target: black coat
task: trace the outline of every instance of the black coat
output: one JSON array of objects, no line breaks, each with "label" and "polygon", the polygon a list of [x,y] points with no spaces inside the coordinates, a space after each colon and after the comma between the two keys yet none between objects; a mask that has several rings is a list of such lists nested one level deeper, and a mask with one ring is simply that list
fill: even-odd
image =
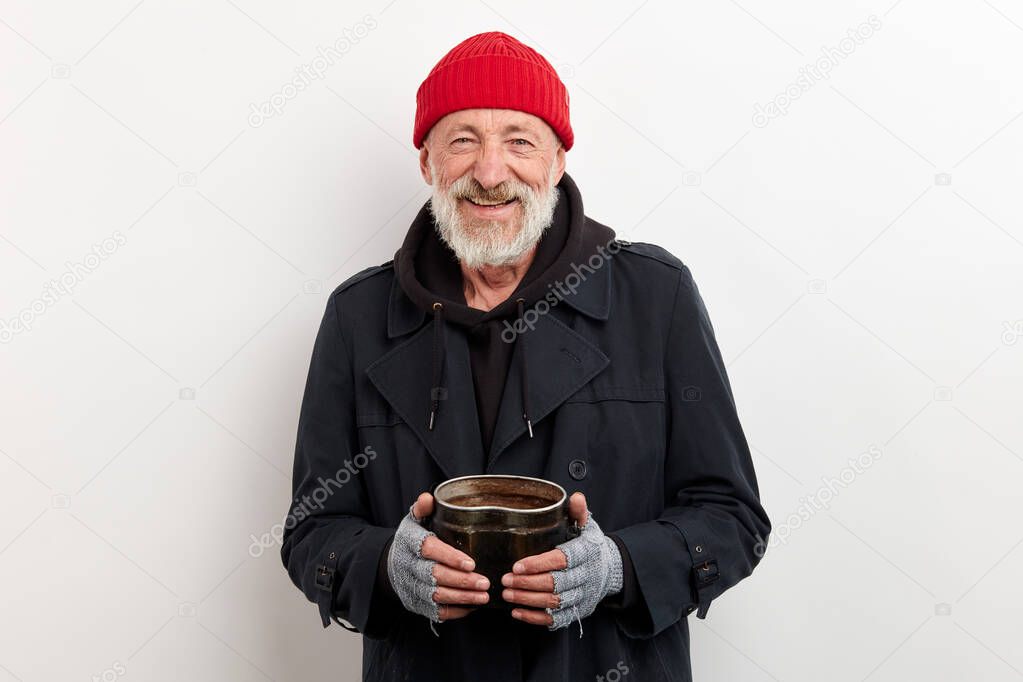
[{"label": "black coat", "polygon": [[[533,438],[526,433],[519,390],[505,390],[488,461],[484,460],[464,330],[445,323],[444,364],[446,394],[434,430],[428,430],[434,324],[398,287],[391,262],[366,269],[341,284],[330,296],[315,342],[300,415],[294,470],[294,494],[281,555],[292,581],[318,606],[323,627],[340,618],[363,635],[364,680],[579,680],[630,678],[643,681],[691,679],[687,615],[705,617],[711,600],[750,574],[762,555],[770,527],[711,322],[688,267],[659,246],[617,240],[608,245],[611,256],[582,276],[578,289],[536,318],[525,345],[516,343],[515,356],[525,349]],[[602,607],[581,623],[552,633],[483,608],[464,619],[438,624],[436,637],[425,618],[409,613],[375,588],[382,552],[414,499],[447,478],[480,473],[518,474],[544,478],[586,495],[593,518],[625,544],[641,592],[638,604],[626,612]],[[506,384],[518,387],[520,362],[512,362]]]}]

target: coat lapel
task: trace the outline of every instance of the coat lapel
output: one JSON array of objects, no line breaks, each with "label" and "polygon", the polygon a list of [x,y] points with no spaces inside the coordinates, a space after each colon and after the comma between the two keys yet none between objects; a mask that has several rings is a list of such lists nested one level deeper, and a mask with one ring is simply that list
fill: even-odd
[{"label": "coat lapel", "polygon": [[609,358],[595,345],[557,319],[552,313],[538,317],[534,329],[525,331],[517,340],[500,406],[487,466],[489,470],[504,450],[528,431],[523,417],[521,378],[523,359],[527,367],[529,407],[533,429],[568,398],[602,371],[609,363]]},{"label": "coat lapel", "polygon": [[431,368],[433,331],[431,322],[418,331],[415,335],[380,358],[366,369],[368,377],[402,420],[406,423],[424,445],[445,475],[453,477],[480,473],[484,459],[469,358],[468,344],[464,336],[445,322],[446,348],[443,386],[447,394],[442,398],[432,431],[427,429],[431,396]]},{"label": "coat lapel", "polygon": [[[612,361],[601,349],[558,319],[557,315],[550,312],[537,317],[534,328],[524,332],[526,353],[530,415],[534,430],[539,422],[555,410],[568,398],[602,371]],[[523,344],[517,339],[503,394],[487,464],[488,471],[504,451],[528,430],[522,417],[521,378]],[[611,311],[613,258],[608,258],[579,281],[577,288],[558,302],[595,321],[608,321]],[[587,228],[597,230],[611,243],[614,234],[609,228],[593,223],[587,218]]]}]

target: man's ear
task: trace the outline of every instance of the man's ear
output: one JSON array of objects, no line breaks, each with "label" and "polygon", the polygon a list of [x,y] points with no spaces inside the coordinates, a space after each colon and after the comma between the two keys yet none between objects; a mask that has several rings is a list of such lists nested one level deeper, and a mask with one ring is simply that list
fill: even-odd
[{"label": "man's ear", "polygon": [[428,160],[429,152],[429,148],[424,142],[419,152],[419,165],[421,174],[426,184],[431,185],[433,184],[433,180],[429,162]]},{"label": "man's ear", "polygon": [[566,166],[566,153],[563,145],[559,141],[556,152],[555,171],[552,185],[558,184],[564,174]]}]

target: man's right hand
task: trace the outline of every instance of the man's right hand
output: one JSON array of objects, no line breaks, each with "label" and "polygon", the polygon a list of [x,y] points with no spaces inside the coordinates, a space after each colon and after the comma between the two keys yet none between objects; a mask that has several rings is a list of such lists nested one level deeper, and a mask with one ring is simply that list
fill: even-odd
[{"label": "man's right hand", "polygon": [[398,528],[391,546],[387,562],[388,576],[393,588],[407,610],[422,615],[435,622],[457,619],[468,615],[473,609],[466,606],[485,604],[488,600],[489,579],[473,571],[475,564],[471,557],[440,540],[421,525],[421,520],[432,514],[434,502],[432,495],[424,492],[418,498]]}]

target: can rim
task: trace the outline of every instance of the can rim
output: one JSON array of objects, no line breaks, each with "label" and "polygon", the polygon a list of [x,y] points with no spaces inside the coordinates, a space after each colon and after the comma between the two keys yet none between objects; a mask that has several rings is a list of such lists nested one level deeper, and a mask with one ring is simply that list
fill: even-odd
[{"label": "can rim", "polygon": [[[564,488],[555,482],[540,478],[516,475],[484,474],[463,476],[449,479],[437,485],[433,492],[434,499],[437,504],[453,511],[484,511],[488,510],[533,515],[552,511],[565,504],[568,496]],[[438,492],[446,486],[460,481],[474,479],[493,479],[495,478],[525,480],[533,481],[551,486],[560,491],[560,499],[556,502],[544,507],[529,509],[515,508],[498,505],[490,505],[468,506],[450,504],[439,497]]]}]

